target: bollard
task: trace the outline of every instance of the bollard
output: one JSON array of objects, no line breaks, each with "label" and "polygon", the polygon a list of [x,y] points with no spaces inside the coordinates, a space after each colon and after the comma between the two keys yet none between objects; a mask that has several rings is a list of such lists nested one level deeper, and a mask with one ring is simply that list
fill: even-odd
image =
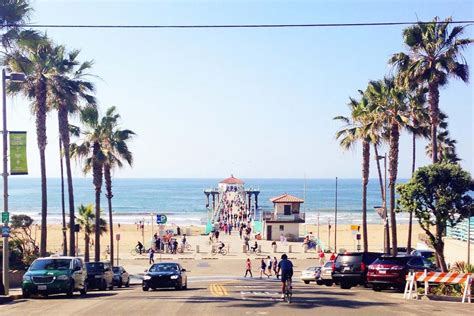
[{"label": "bollard", "polygon": [[277,253],[277,246],[275,243],[273,246],[273,253]]},{"label": "bollard", "polygon": [[242,247],[242,253],[247,253],[247,247],[248,246],[244,245]]},{"label": "bollard", "polygon": [[194,252],[199,253],[200,247],[199,245],[196,245],[196,251]]},{"label": "bollard", "polygon": [[261,254],[262,251],[261,250],[261,245],[258,245],[258,250]]},{"label": "bollard", "polygon": [[288,253],[292,253],[292,245],[289,245],[288,248]]},{"label": "bollard", "polygon": [[308,247],[305,243],[305,245],[303,245],[303,249],[304,253],[307,253],[308,251]]}]

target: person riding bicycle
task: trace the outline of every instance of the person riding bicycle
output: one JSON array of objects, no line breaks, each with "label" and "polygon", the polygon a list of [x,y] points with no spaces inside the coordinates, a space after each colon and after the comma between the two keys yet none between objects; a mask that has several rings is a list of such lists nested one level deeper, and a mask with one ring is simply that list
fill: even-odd
[{"label": "person riding bicycle", "polygon": [[291,279],[293,275],[293,265],[291,261],[288,258],[286,254],[283,254],[279,263],[278,264],[278,269],[277,274],[278,272],[281,276],[281,282],[282,284],[281,289],[282,295],[281,293],[281,298],[284,299],[285,297],[285,286],[288,281],[291,287]]},{"label": "person riding bicycle", "polygon": [[257,240],[256,242],[255,240],[254,246],[251,247],[252,252],[254,252],[255,253],[258,248]]},{"label": "person riding bicycle", "polygon": [[219,243],[219,246],[218,249],[220,253],[222,250],[225,246],[225,245],[221,240]]},{"label": "person riding bicycle", "polygon": [[142,254],[144,248],[143,244],[139,241],[138,240],[136,247],[140,254]]}]

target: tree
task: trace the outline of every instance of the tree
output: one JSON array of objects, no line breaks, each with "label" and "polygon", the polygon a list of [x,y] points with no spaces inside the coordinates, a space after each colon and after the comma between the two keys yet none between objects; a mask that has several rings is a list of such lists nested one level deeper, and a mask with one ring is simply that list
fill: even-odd
[{"label": "tree", "polygon": [[12,230],[11,233],[13,240],[21,254],[22,261],[26,264],[30,264],[37,256],[36,234],[33,234],[34,220],[27,215],[19,214],[21,215],[13,215],[11,218],[11,224],[10,226]]},{"label": "tree", "polygon": [[30,15],[33,10],[30,6],[28,0],[0,0],[0,41],[5,51],[13,47],[18,41],[25,42],[38,40],[40,37],[37,32],[30,29],[25,30],[21,25],[29,21]]},{"label": "tree", "polygon": [[[444,245],[443,236],[445,228],[447,224],[454,226],[468,216],[474,209],[473,199],[468,192],[474,190],[474,183],[470,174],[462,169],[459,165],[442,162],[419,168],[408,182],[397,186],[397,191],[399,194],[398,206],[400,211],[413,212],[418,220],[420,226],[426,233],[436,253],[437,260],[443,272],[447,271],[447,267],[444,255]],[[435,228],[434,232],[430,229]]]},{"label": "tree", "polygon": [[92,172],[93,178],[93,183],[95,190],[95,217],[96,221],[95,240],[95,261],[100,261],[100,235],[101,233],[99,229],[100,225],[99,221],[100,217],[100,201],[103,178],[103,167],[106,160],[106,154],[103,149],[102,145],[104,139],[102,127],[99,121],[99,115],[98,110],[94,107],[86,107],[81,110],[80,117],[84,126],[83,130],[75,131],[82,136],[79,143],[71,144],[71,156],[83,162],[83,172],[86,174]]},{"label": "tree", "polygon": [[[107,232],[107,224],[105,220],[99,217],[97,221],[96,215],[94,213],[94,208],[92,204],[89,204],[85,206],[81,204],[78,208],[79,218],[78,216],[77,220],[80,226],[84,231],[85,249],[84,254],[84,258],[85,262],[90,262],[89,244],[90,246],[90,234],[94,231],[99,231],[99,238],[102,233]],[[99,223],[99,226],[95,226],[97,222]],[[95,228],[98,227],[99,229]]]},{"label": "tree", "polygon": [[370,105],[374,121],[381,125],[388,127],[389,137],[389,177],[390,199],[390,214],[392,237],[392,254],[397,256],[397,232],[395,212],[395,188],[398,172],[398,164],[399,142],[400,130],[407,122],[405,96],[404,92],[397,88],[393,78],[384,78],[383,80],[375,81],[370,81],[365,94]]},{"label": "tree", "polygon": [[355,145],[355,143],[360,141],[362,144],[362,196],[362,217],[363,239],[363,245],[364,253],[368,251],[367,217],[367,187],[369,179],[370,157],[370,150],[371,134],[367,132],[366,126],[368,114],[367,115],[368,108],[367,101],[363,96],[360,101],[351,98],[349,104],[348,103],[351,113],[351,117],[338,116],[333,119],[341,121],[346,125],[336,133],[336,139],[340,140],[341,148],[348,149]]},{"label": "tree", "polygon": [[[457,155],[456,151],[456,147],[457,141],[450,138],[448,129],[443,129],[438,132],[437,140],[438,146],[438,158],[440,162],[445,162],[456,163],[460,161],[459,157]],[[427,155],[432,155],[432,142],[426,145],[425,151]]]},{"label": "tree", "polygon": [[465,59],[462,54],[462,50],[474,41],[473,39],[461,38],[464,31],[465,26],[456,26],[449,32],[448,27],[453,18],[450,17],[442,21],[436,16],[431,23],[427,24],[421,23],[406,28],[403,32],[404,42],[410,51],[406,54],[402,52],[393,55],[389,62],[398,68],[399,72],[404,73],[404,81],[407,86],[413,87],[419,85],[426,85],[428,89],[429,99],[430,122],[431,124],[432,159],[433,163],[438,162],[438,145],[437,130],[439,122],[439,88],[446,85],[450,77],[454,78],[458,78],[467,83],[469,76],[469,70]]},{"label": "tree", "polygon": [[103,140],[102,146],[106,156],[104,164],[104,177],[106,188],[106,196],[108,201],[109,217],[110,249],[110,258],[112,265],[114,260],[114,243],[113,228],[112,205],[112,200],[113,196],[112,191],[112,176],[111,171],[116,168],[122,168],[124,162],[131,166],[133,161],[133,156],[126,143],[136,134],[132,131],[127,129],[121,129],[118,127],[120,116],[116,111],[116,107],[110,107],[102,120]]}]

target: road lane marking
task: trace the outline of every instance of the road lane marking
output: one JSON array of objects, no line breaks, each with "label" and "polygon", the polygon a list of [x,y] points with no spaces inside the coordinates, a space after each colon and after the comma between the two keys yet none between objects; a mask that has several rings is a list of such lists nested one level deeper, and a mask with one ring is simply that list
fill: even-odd
[{"label": "road lane marking", "polygon": [[209,288],[212,294],[212,295],[217,296],[228,296],[228,293],[226,289],[223,285],[219,284],[211,284]]}]

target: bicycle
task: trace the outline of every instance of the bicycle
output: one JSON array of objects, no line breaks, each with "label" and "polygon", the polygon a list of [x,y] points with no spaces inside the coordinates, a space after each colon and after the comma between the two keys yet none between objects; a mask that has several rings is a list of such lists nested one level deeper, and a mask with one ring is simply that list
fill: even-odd
[{"label": "bicycle", "polygon": [[221,254],[225,256],[227,254],[227,250],[224,248],[220,249],[216,249],[214,247],[211,251],[211,253],[212,255]]},{"label": "bicycle", "polygon": [[289,278],[285,283],[285,294],[284,292],[285,297],[284,300],[289,304],[291,303],[292,295],[291,282],[291,278]]},{"label": "bicycle", "polygon": [[135,248],[130,251],[132,252],[130,252],[132,256],[141,255],[141,254],[145,254],[147,251],[144,247],[141,252],[140,254],[140,250],[136,247]]},{"label": "bicycle", "polygon": [[254,254],[259,255],[261,254],[261,250],[259,248],[255,248],[251,247],[251,250],[247,252],[247,256],[248,255]]}]

